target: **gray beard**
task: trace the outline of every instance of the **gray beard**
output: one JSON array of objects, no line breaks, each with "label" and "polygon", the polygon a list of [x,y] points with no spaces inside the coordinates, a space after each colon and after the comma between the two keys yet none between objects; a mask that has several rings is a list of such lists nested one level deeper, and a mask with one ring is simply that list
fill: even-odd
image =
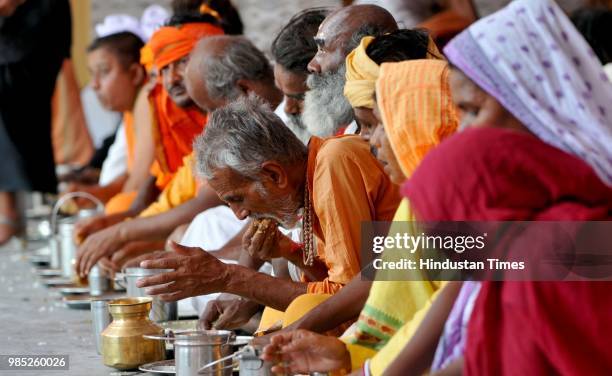
[{"label": "gray beard", "polygon": [[295,198],[291,196],[272,197],[266,190],[261,182],[256,182],[255,189],[262,198],[269,203],[273,202],[276,207],[275,213],[252,213],[250,218],[259,219],[271,219],[277,222],[281,226],[286,229],[291,229],[296,227],[299,222],[299,215],[301,204],[301,202],[295,200]]},{"label": "gray beard", "polygon": [[307,130],[312,134],[319,137],[327,137],[335,135],[341,127],[346,125],[353,121],[354,117],[352,107],[344,95],[345,74],[346,70],[344,64],[335,71],[323,74],[319,74],[313,73],[308,76],[307,83],[309,89],[306,93],[303,113],[302,118]]},{"label": "gray beard", "polygon": [[286,125],[294,134],[301,142],[307,145],[309,140],[310,140],[311,134],[306,128],[305,124],[304,124],[300,115],[295,115],[285,114],[287,117]]}]

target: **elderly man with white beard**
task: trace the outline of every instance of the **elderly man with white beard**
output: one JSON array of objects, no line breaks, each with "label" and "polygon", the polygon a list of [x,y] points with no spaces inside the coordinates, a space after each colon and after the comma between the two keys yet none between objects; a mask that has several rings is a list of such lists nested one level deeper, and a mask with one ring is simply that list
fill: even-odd
[{"label": "elderly man with white beard", "polygon": [[[374,36],[398,30],[397,24],[392,15],[383,8],[373,5],[352,5],[332,12],[321,25],[315,39],[319,50],[307,67],[310,72],[307,83],[310,90],[306,93],[303,114],[303,120],[309,132],[314,135],[321,137],[328,137],[340,133],[344,133],[345,129],[354,119],[353,109],[343,93],[345,82],[345,58],[359,43],[364,36],[370,35]],[[346,133],[356,133],[349,128]]]}]

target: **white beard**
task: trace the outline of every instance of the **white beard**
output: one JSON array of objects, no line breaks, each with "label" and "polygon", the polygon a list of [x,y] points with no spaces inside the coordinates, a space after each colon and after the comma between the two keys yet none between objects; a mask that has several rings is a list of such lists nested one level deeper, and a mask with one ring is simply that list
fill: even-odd
[{"label": "white beard", "polygon": [[313,135],[320,137],[327,137],[335,135],[341,127],[350,123],[354,117],[352,107],[344,95],[345,73],[346,69],[343,64],[338,70],[324,74],[310,74],[307,80],[307,84],[310,90],[306,92],[302,119],[308,131]]}]

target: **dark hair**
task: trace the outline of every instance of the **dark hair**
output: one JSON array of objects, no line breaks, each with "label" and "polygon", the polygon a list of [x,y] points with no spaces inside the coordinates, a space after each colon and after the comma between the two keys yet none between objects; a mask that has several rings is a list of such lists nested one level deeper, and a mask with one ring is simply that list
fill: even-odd
[{"label": "dark hair", "polygon": [[[196,22],[207,22],[216,24],[222,27],[225,33],[229,35],[239,35],[243,34],[243,25],[239,13],[230,0],[172,0],[171,6],[173,14],[172,19],[176,19],[176,21],[187,20],[179,23]],[[219,13],[220,21],[210,15],[200,13],[200,6],[205,5]]]},{"label": "dark hair", "polygon": [[271,48],[271,52],[275,61],[288,71],[299,74],[308,74],[307,65],[317,52],[317,47],[314,38],[320,25],[330,11],[326,8],[310,8],[294,15],[286,25],[279,32],[272,43]]},{"label": "dark hair", "polygon": [[603,65],[612,62],[612,10],[601,8],[581,8],[572,14],[571,19],[575,26],[595,52]]},{"label": "dark hair", "polygon": [[377,37],[381,36],[386,32],[387,32],[386,28],[381,27],[377,25],[366,24],[359,27],[351,36],[351,37],[345,46],[345,50],[346,54],[350,53],[353,50],[359,45],[361,41],[364,37],[369,36]]},{"label": "dark hair", "polygon": [[403,29],[376,37],[366,49],[366,53],[375,63],[379,65],[386,62],[398,62],[406,60],[425,59],[428,53],[429,39],[429,35],[425,30],[417,29]]},{"label": "dark hair", "polygon": [[144,45],[143,41],[136,35],[130,32],[121,32],[95,39],[87,48],[87,52],[91,52],[100,48],[104,48],[116,55],[122,65],[126,67],[135,63],[139,64],[140,60],[140,51]]}]

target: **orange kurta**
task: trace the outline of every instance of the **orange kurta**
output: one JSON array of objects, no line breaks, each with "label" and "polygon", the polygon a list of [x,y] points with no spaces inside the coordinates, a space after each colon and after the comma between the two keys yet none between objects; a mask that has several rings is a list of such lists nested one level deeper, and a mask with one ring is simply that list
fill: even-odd
[{"label": "orange kurta", "polygon": [[313,209],[313,226],[318,256],[328,267],[328,277],[323,281],[308,283],[308,293],[322,293],[333,294],[352,279],[360,271],[361,221],[391,221],[400,201],[398,187],[392,183],[379,162],[371,154],[369,144],[360,137],[351,135],[327,139],[312,137],[309,144],[308,170],[307,174]]},{"label": "orange kurta", "polygon": [[202,132],[206,123],[207,116],[194,108],[184,109],[177,106],[172,100],[162,86],[158,84],[153,89],[149,95],[149,99],[154,115],[153,131],[155,144],[155,161],[150,172],[156,177],[156,185],[163,190],[170,181],[176,172],[183,164],[183,158],[192,152],[193,139]]}]

